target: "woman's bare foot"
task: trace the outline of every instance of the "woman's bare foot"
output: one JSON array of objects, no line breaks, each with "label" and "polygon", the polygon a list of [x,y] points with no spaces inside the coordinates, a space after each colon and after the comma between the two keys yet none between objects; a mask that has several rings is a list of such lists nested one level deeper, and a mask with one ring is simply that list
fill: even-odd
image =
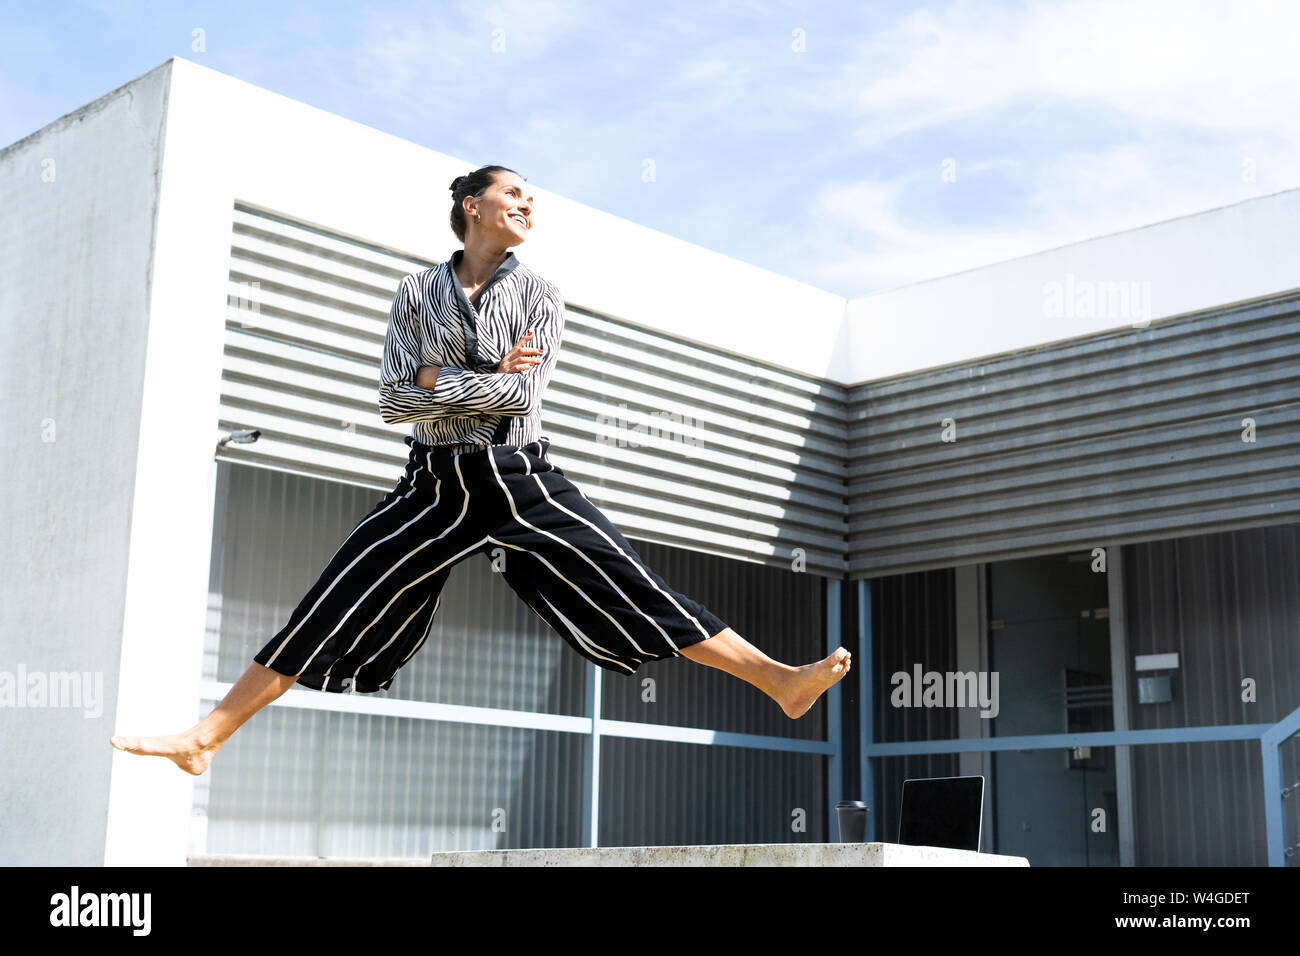
[{"label": "woman's bare foot", "polygon": [[826,690],[845,676],[851,668],[851,653],[841,646],[821,661],[795,668],[782,691],[779,702],[789,718],[796,719],[806,713],[822,694]]},{"label": "woman's bare foot", "polygon": [[204,773],[221,745],[201,745],[191,733],[169,735],[148,737],[116,736],[110,738],[110,744],[116,749],[135,754],[165,756],[186,772],[196,776]]}]

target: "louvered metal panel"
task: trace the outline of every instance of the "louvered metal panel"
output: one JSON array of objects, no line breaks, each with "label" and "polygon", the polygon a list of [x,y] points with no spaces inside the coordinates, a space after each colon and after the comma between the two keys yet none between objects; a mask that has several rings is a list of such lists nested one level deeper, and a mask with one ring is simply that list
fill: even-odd
[{"label": "louvered metal panel", "polygon": [[240,729],[196,787],[196,808],[206,819],[205,853],[267,856],[426,859],[434,851],[581,846],[582,737],[575,734],[352,713],[270,707]]},{"label": "louvered metal panel", "polygon": [[[911,674],[915,662],[922,662],[925,669],[943,672],[959,670],[954,571],[946,569],[885,578],[873,583],[874,591],[870,607],[874,682],[872,725],[876,742],[897,742],[955,738],[960,736],[960,717],[956,708],[898,707],[891,701],[895,686],[891,675],[901,672]],[[961,762],[957,754],[936,754],[874,759],[874,793],[865,798],[869,802],[878,840],[892,842],[898,839],[902,786],[905,779],[959,775]]]},{"label": "louvered metal panel", "polygon": [[[762,567],[655,544],[642,544],[637,548],[642,558],[672,585],[705,605],[735,631],[770,656],[787,664],[802,665],[825,655],[827,583],[823,577],[786,568]],[[793,721],[763,692],[721,670],[673,659],[645,663],[631,679],[612,672],[602,673],[602,718],[613,720],[707,728],[721,731],[813,740],[827,740],[828,697],[821,698],[802,718]],[[645,684],[646,677],[655,681],[651,688]]]},{"label": "louvered metal panel", "polygon": [[[629,537],[787,568],[801,558],[810,572],[841,576],[845,569],[845,388],[588,311],[568,308],[564,348],[543,401],[543,434],[552,440],[551,457]],[[217,454],[222,459],[389,490],[400,475],[409,426],[387,426],[378,416],[378,369],[392,296],[402,275],[436,264],[237,202],[234,215],[219,436],[235,429],[259,429],[257,443],[224,445]]]},{"label": "louvered metal panel", "polygon": [[[849,412],[849,575],[863,577],[1088,548],[1107,542],[1132,542],[1295,520],[1300,514],[1300,332],[1300,296],[1292,293],[1251,304],[1207,311],[1138,329],[1129,329],[853,387]],[[941,441],[942,421],[956,420],[956,442]],[[1257,442],[1241,441],[1245,418],[1255,419]]]},{"label": "louvered metal panel", "polygon": [[663,741],[608,738],[602,740],[600,846],[719,845],[753,843],[800,843],[833,841],[835,824],[827,819],[825,756],[720,746],[706,747]]},{"label": "louvered metal panel", "polygon": [[[1159,704],[1140,704],[1133,686],[1128,704],[1133,729],[1277,722],[1300,704],[1300,523],[1134,545],[1124,551],[1125,612],[1130,656],[1177,652],[1179,667],[1171,672],[1173,700]],[[1137,865],[1265,865],[1267,859],[1259,743],[1253,740],[1132,747],[1135,788],[1135,848]],[[1284,786],[1296,783],[1300,741],[1295,739],[1283,746]],[[1286,801],[1290,842],[1300,840],[1300,808],[1294,798]],[[1253,699],[1243,700],[1246,679],[1253,681]]]}]

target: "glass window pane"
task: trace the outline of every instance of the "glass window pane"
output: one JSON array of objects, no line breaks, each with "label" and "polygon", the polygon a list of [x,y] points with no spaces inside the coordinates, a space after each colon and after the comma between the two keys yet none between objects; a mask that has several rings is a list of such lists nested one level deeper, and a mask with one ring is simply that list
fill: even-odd
[{"label": "glass window pane", "polygon": [[198,783],[195,811],[206,819],[206,852],[319,857],[421,858],[435,851],[581,845],[583,736],[576,734],[300,709],[277,705],[261,711],[233,736]]},{"label": "glass window pane", "polygon": [[827,842],[825,756],[608,737],[602,739],[601,759],[600,844],[604,846],[646,846],[718,844]]},{"label": "glass window pane", "polygon": [[[690,552],[637,540],[634,545],[643,560],[674,588],[701,603],[768,656],[787,664],[803,665],[825,657],[825,580],[819,576]],[[684,658],[646,663],[632,676],[602,671],[602,717],[612,719],[824,741],[826,732],[825,697],[797,721],[789,719],[775,702],[750,684],[725,672]]]},{"label": "glass window pane", "polygon": [[[1255,740],[1150,745],[1130,748],[1133,764],[1135,865],[1142,866],[1267,866],[1260,744]],[[1297,839],[1292,829],[1292,843]]]}]

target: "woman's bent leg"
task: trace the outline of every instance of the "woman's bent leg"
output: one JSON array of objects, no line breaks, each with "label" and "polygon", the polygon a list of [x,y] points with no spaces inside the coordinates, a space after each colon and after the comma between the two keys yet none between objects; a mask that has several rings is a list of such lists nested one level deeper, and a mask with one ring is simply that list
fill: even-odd
[{"label": "woman's bent leg", "polygon": [[807,712],[824,691],[844,677],[851,669],[851,654],[842,646],[821,661],[802,666],[787,665],[770,658],[729,627],[706,640],[681,648],[681,654],[694,661],[720,669],[753,685],[777,702],[791,719],[795,719]]},{"label": "woman's bent leg", "polygon": [[505,582],[579,653],[608,670],[631,675],[641,663],[680,656],[721,669],[754,685],[776,701],[792,720],[807,712],[826,689],[841,680],[851,667],[850,653],[841,646],[821,661],[793,667],[771,659],[729,627],[705,606],[672,588],[664,578],[648,566],[614,525],[544,454],[537,454],[538,445],[495,454],[490,461],[502,498],[501,521],[487,540],[504,548]]},{"label": "woman's bent leg", "polygon": [[472,528],[470,490],[458,462],[418,452],[413,448],[402,479],[352,530],[281,628],[260,651],[223,700],[203,721],[183,733],[153,737],[111,737],[112,747],[131,753],[166,756],[188,773],[202,775],[218,750],[244,722],[285,693],[296,682],[321,691],[371,693],[388,688],[397,670],[422,646],[451,568],[484,542]]},{"label": "woman's bent leg", "polygon": [[183,733],[149,737],[113,736],[109,742],[117,749],[134,754],[166,756],[188,773],[199,775],[204,772],[216,753],[239,727],[261,709],[277,699],[295,683],[296,675],[285,675],[253,662],[214,710],[198,724]]}]

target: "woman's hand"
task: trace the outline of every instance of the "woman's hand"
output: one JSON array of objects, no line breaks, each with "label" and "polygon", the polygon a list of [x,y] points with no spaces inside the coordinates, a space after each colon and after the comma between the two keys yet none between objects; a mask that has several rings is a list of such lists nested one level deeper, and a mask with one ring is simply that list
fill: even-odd
[{"label": "woman's hand", "polygon": [[422,365],[417,370],[415,377],[415,383],[418,387],[429,390],[434,389],[438,375],[441,370],[441,366],[433,365]]},{"label": "woman's hand", "polygon": [[496,369],[497,373],[521,372],[536,365],[538,360],[531,356],[543,354],[544,350],[540,348],[525,347],[523,343],[532,336],[533,332],[530,329],[504,357]]}]

